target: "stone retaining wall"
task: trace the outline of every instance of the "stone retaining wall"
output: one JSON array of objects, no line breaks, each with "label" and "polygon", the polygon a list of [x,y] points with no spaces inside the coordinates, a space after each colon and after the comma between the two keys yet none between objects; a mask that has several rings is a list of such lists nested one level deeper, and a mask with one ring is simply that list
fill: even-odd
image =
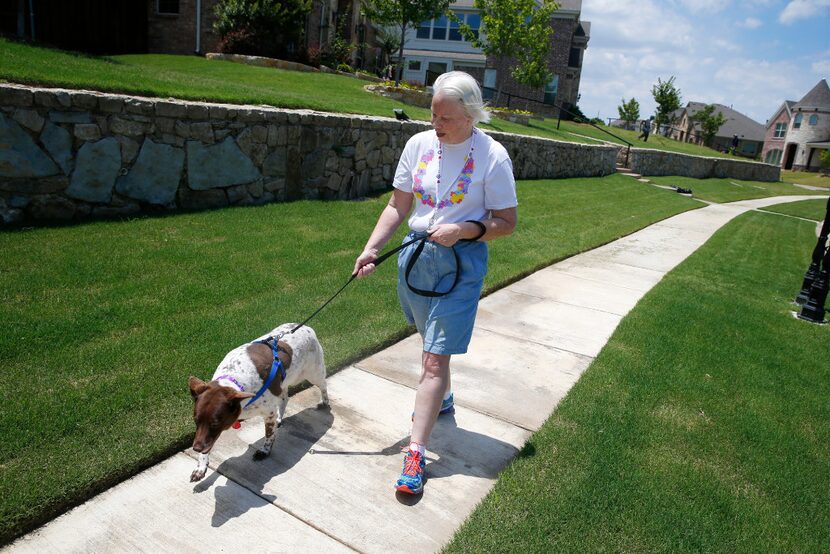
[{"label": "stone retaining wall", "polygon": [[[428,123],[376,117],[343,115],[257,106],[226,105],[0,84],[0,220],[7,225],[43,220],[73,220],[181,210],[199,210],[235,205],[251,205],[298,198],[349,199],[389,188],[403,146],[413,134],[431,128]],[[527,179],[607,175],[614,172],[617,147],[574,144],[496,132],[487,132],[506,147],[513,160],[516,178]]]},{"label": "stone retaining wall", "polygon": [[[706,157],[647,149],[631,148],[628,167],[634,172],[643,175],[659,176],[664,175],[673,175],[697,178],[728,178],[748,180],[774,182],[780,180],[780,167],[763,163],[725,158]],[[621,148],[620,155],[625,157],[625,149]]]}]

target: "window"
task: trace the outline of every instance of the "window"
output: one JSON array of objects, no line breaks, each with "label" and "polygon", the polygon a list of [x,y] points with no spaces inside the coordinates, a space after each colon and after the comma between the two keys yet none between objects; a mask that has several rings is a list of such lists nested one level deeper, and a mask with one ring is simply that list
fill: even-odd
[{"label": "window", "polygon": [[476,13],[471,13],[466,15],[466,23],[471,29],[476,39],[480,38],[479,37],[480,19],[480,14]]},{"label": "window", "polygon": [[776,123],[774,135],[774,138],[782,138],[785,136],[786,130],[786,123],[780,122],[781,123]]},{"label": "window", "polygon": [[419,24],[417,29],[416,38],[421,39],[429,39],[431,30],[431,21],[429,20],[423,22]]},{"label": "window", "polygon": [[420,71],[421,69],[421,61],[419,60],[410,60],[408,63],[408,70],[413,71]]},{"label": "window", "polygon": [[[454,41],[462,41],[462,36],[459,27],[460,23],[454,17],[450,22],[449,40]],[[457,12],[452,12],[462,23],[464,20],[464,15]]]},{"label": "window", "polygon": [[442,16],[434,21],[433,25],[432,40],[445,40],[447,35],[447,30],[448,20],[446,16]]},{"label": "window", "polygon": [[571,67],[580,67],[580,60],[581,48],[571,48],[569,57],[568,66]]},{"label": "window", "polygon": [[802,117],[802,113],[797,113],[794,119],[793,125],[793,129],[799,129],[801,125],[803,116]]},{"label": "window", "polygon": [[769,164],[775,165],[779,165],[781,160],[783,151],[779,149],[773,149],[768,151],[765,157],[765,162]]},{"label": "window", "polygon": [[818,120],[818,116],[815,114],[814,114],[810,116],[809,121],[809,125],[813,126],[816,125],[817,125]]},{"label": "window", "polygon": [[554,75],[550,82],[549,81],[545,87],[544,94],[544,98],[543,102],[546,104],[551,104],[551,105],[555,103],[558,89],[558,83],[559,77],[558,75]]},{"label": "window", "polygon": [[179,6],[179,0],[157,0],[157,14],[174,14],[176,15],[180,13]]},{"label": "window", "polygon": [[453,12],[458,20],[448,18],[444,16],[434,20],[421,22],[417,27],[416,36],[417,39],[447,40],[454,41],[464,41],[465,39],[460,30],[461,23],[466,23],[470,28],[475,38],[478,38],[480,25],[480,14],[474,13]]}]

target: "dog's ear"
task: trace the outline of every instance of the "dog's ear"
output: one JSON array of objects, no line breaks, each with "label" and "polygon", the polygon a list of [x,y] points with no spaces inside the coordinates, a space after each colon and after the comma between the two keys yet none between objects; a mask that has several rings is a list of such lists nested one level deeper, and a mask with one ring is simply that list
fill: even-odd
[{"label": "dog's ear", "polygon": [[241,400],[251,398],[255,396],[255,394],[250,392],[235,392],[231,395],[231,399],[236,400]]},{"label": "dog's ear", "polygon": [[208,388],[208,385],[203,381],[194,376],[189,376],[189,387],[194,400],[203,392]]}]

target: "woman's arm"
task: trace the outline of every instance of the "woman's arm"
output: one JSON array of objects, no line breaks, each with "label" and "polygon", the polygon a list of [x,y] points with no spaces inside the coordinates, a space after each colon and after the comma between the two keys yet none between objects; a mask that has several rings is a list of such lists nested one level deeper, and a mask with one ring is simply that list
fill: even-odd
[{"label": "woman's arm", "polygon": [[[492,210],[490,218],[481,221],[487,231],[477,240],[486,241],[512,234],[517,222],[517,207],[498,210]],[[429,239],[444,246],[452,246],[460,239],[470,239],[479,235],[480,229],[476,224],[467,222],[461,223],[445,224],[434,226],[434,230]]]},{"label": "woman's arm", "polygon": [[375,271],[375,266],[372,262],[400,225],[406,218],[411,208],[414,196],[412,192],[405,192],[395,189],[387,205],[380,215],[377,223],[363,251],[356,260],[353,273],[359,278],[368,275]]}]

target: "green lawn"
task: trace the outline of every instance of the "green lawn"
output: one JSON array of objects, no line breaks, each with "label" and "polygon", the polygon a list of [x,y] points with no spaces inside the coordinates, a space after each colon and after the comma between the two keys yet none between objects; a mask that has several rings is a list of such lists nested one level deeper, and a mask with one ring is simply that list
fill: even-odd
[{"label": "green lawn", "polygon": [[[0,232],[0,320],[10,323],[0,335],[0,361],[8,387],[3,387],[0,432],[0,543],[189,444],[193,432],[191,401],[185,383],[190,374],[208,378],[226,352],[282,323],[304,319],[347,280],[354,262],[389,195],[362,201],[305,201],[72,226]],[[490,291],[548,264],[599,245],[679,212],[699,207],[700,203],[668,191],[643,186],[627,177],[613,175],[604,178],[522,182],[518,185],[520,222],[515,235],[493,243],[486,287]],[[340,368],[410,333],[400,314],[394,287],[395,267],[389,262],[372,278],[355,282],[311,323],[321,337],[330,371]]]},{"label": "green lawn", "polygon": [[816,221],[824,221],[827,211],[828,201],[821,199],[812,199],[780,204],[764,208],[764,210],[772,212],[795,216]]},{"label": "green lawn", "polygon": [[[369,82],[338,75],[287,71],[221,61],[213,61],[194,56],[150,55],[127,55],[102,58],[31,46],[0,38],[0,79],[13,82],[134,94],[155,97],[172,97],[203,101],[215,101],[239,104],[263,104],[287,108],[307,108],[321,111],[384,116],[391,117],[393,108],[404,108],[407,114],[415,120],[430,121],[430,110],[407,105],[365,92],[362,88]],[[589,125],[563,121],[557,130],[557,119],[534,120],[527,126],[494,118],[490,124],[481,125],[487,129],[566,141],[596,144],[597,140],[625,144]],[[654,136],[646,144],[636,139],[638,132],[610,129],[613,133],[634,143],[635,147],[650,148],[706,156],[728,156],[711,149]]]},{"label": "green lawn", "polygon": [[734,220],[656,286],[621,323],[605,348],[540,430],[534,434],[515,461],[500,476],[498,483],[457,534],[446,552],[826,552],[830,543],[830,363],[830,326],[813,325],[791,317],[792,300],[797,293],[815,241],[815,224],[753,211]]},{"label": "green lawn", "polygon": [[649,180],[659,184],[691,189],[695,198],[717,203],[784,195],[811,195],[822,194],[821,192],[804,189],[785,182],[772,182],[750,181],[726,178],[697,179],[688,177],[674,176],[648,176]]},{"label": "green lawn", "polygon": [[799,171],[781,170],[781,180],[790,183],[796,183],[804,185],[816,186],[826,188],[830,188],[830,174],[826,174],[811,172]]}]

